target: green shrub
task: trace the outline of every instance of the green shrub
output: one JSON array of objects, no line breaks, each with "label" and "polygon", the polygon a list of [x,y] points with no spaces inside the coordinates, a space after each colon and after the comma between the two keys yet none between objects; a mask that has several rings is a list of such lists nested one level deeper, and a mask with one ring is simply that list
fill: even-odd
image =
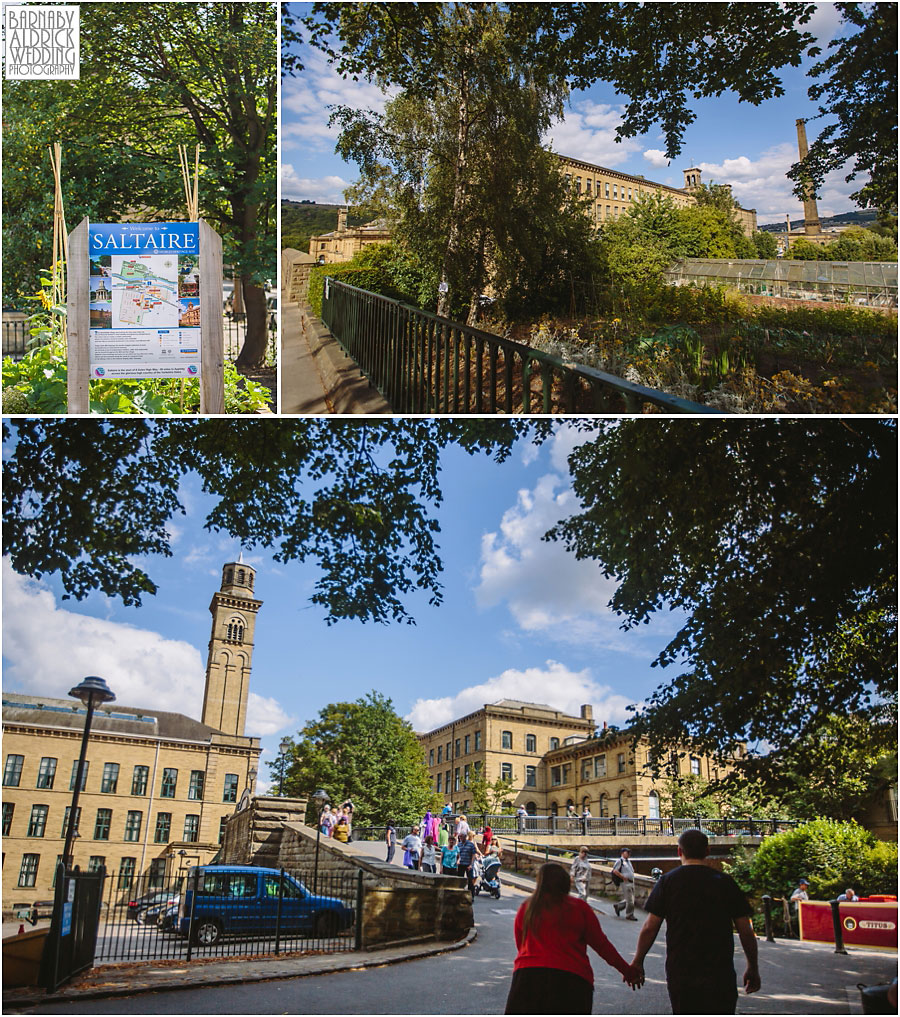
[{"label": "green shrub", "polygon": [[410,255],[396,244],[379,244],[367,247],[350,261],[317,266],[311,270],[309,286],[308,301],[314,314],[321,316],[324,282],[326,277],[334,278],[366,290],[419,307],[425,306],[430,292],[436,291],[436,281],[426,279],[423,269]]},{"label": "green shrub", "polygon": [[[850,885],[862,895],[883,892],[896,892],[897,845],[877,841],[872,834],[854,822],[839,822],[828,820],[815,820],[793,830],[766,838],[757,851],[749,868],[749,881],[756,894],[769,893],[777,897],[790,891],[802,875],[808,879],[810,897],[817,899],[832,899]],[[884,890],[884,886],[894,886],[894,890]]]}]

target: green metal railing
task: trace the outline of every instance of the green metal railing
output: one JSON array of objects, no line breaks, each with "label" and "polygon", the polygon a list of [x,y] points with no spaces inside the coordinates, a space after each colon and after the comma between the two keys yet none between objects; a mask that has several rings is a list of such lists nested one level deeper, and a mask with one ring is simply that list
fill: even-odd
[{"label": "green metal railing", "polygon": [[652,407],[668,413],[718,413],[708,407],[639,385],[590,367],[570,363],[524,345],[329,278],[325,279],[321,318],[331,332],[397,414],[474,414],[641,413]]}]

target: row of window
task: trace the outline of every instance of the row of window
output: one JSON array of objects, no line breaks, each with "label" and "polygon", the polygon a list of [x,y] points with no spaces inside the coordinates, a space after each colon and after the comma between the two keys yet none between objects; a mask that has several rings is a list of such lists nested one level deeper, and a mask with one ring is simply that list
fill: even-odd
[{"label": "row of window", "polygon": [[[8,754],[5,761],[3,787],[20,787],[24,759],[24,755]],[[58,760],[53,757],[43,757],[40,762],[36,785],[37,789],[52,789],[55,783]],[[120,763],[106,762],[103,767],[99,793],[117,794],[120,776]],[[149,766],[136,764],[133,769],[130,795],[135,796],[146,796],[149,778]],[[177,794],[178,768],[164,767],[162,773],[159,798],[175,798]],[[191,770],[188,787],[188,800],[203,801],[206,771]],[[237,774],[225,774],[222,802],[237,802],[239,778]],[[73,791],[77,780],[78,760],[73,760],[69,789]],[[86,791],[90,762],[85,760],[80,791]]]},{"label": "row of window", "polygon": [[[41,855],[28,853],[23,855],[20,868],[18,887],[34,887],[36,883]],[[117,883],[117,889],[129,889],[133,883],[136,871],[137,857],[124,857],[119,860]],[[166,858],[150,861],[148,886],[152,888],[163,887],[166,879]],[[94,872],[106,866],[106,857],[94,855],[89,857],[88,872]],[[52,885],[56,884],[56,870],[54,870]],[[57,867],[62,856],[58,854],[56,863]]]},{"label": "row of window", "polygon": [[[480,751],[482,747],[482,734],[480,730],[448,742],[444,745],[439,745],[436,750],[431,748],[428,755],[428,766],[432,767],[470,753]],[[525,743],[524,752],[529,753],[538,753],[537,736],[533,733],[527,733],[525,737]],[[501,750],[513,751],[513,732],[509,730],[502,730],[501,735]],[[560,748],[560,737],[549,737],[549,751]],[[451,748],[455,750],[455,754],[451,756]]]},{"label": "row of window", "polygon": [[[453,780],[451,785],[451,769],[437,774],[435,788],[437,793],[449,794],[467,788],[473,775],[478,773],[481,767],[481,762],[472,765],[468,764],[461,768],[457,767],[452,772]],[[525,766],[525,787],[537,787],[537,766]],[[500,776],[503,781],[514,781],[513,764],[509,762],[502,762],[500,766]]]},{"label": "row of window", "polygon": [[[606,181],[603,185],[603,192],[602,196],[616,200],[633,200],[641,193],[643,193],[643,189],[628,187],[626,199],[626,186]],[[601,197],[601,181],[594,182],[590,177],[584,181],[584,193],[589,196],[593,195]],[[574,176],[574,186],[577,193],[582,194],[582,180],[581,176]],[[568,173],[564,175],[567,183],[572,185],[572,175]]]},{"label": "row of window", "polygon": [[[30,838],[43,838],[46,833],[50,807],[43,804],[32,805],[26,835]],[[123,839],[127,842],[140,842],[143,819],[143,812],[136,810],[127,810]],[[113,811],[109,808],[99,808],[96,812],[93,834],[93,840],[109,840]],[[157,812],[154,843],[167,844],[171,838],[172,812]],[[200,818],[199,814],[188,814],[185,818],[182,840],[189,842],[198,841]],[[4,837],[10,836],[15,807],[14,803],[4,801],[2,812],[2,832]],[[71,806],[66,806],[59,837],[64,839],[68,826]],[[75,817],[75,830],[79,829],[82,809],[78,806]]]}]

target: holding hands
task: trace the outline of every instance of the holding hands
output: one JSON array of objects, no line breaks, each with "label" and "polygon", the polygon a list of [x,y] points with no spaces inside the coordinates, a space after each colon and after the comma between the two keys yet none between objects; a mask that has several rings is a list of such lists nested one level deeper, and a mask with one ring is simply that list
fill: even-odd
[{"label": "holding hands", "polygon": [[644,985],[645,977],[642,964],[638,964],[632,963],[623,975],[623,981],[627,983],[632,990],[636,990]]}]

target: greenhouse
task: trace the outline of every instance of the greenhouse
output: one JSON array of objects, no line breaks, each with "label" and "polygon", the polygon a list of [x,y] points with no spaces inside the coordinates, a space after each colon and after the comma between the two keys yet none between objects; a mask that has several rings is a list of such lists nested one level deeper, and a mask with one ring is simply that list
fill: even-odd
[{"label": "greenhouse", "polygon": [[897,307],[898,263],[782,260],[742,260],[681,258],[666,271],[665,278],[669,284],[723,286],[745,293],[797,299],[842,302],[860,306]]}]

